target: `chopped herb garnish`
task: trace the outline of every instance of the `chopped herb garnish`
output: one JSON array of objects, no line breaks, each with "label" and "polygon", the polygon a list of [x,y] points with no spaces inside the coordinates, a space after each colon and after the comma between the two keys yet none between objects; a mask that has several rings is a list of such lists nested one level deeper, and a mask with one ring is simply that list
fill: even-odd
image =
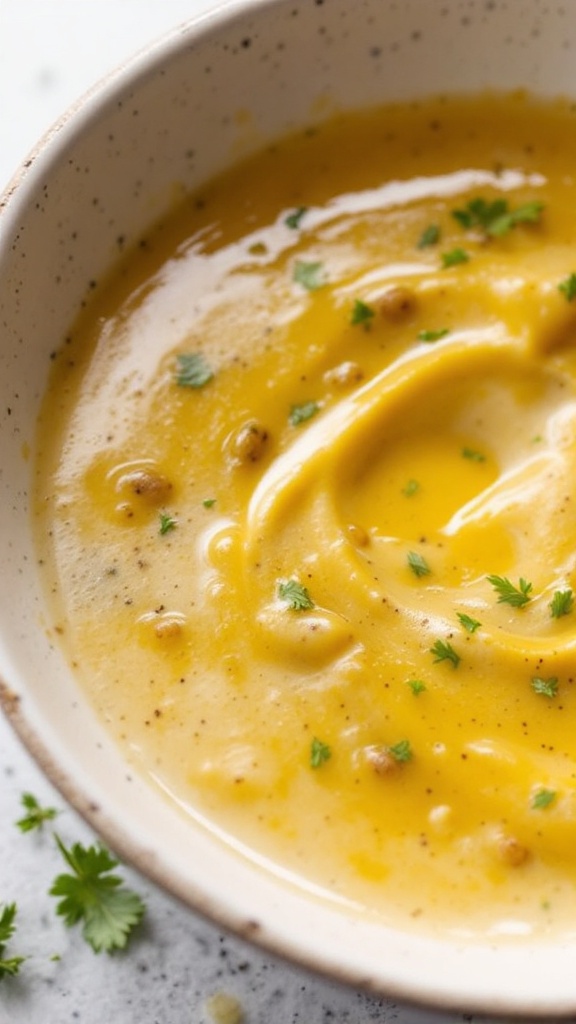
[{"label": "chopped herb garnish", "polygon": [[294,267],[293,278],[295,282],[303,286],[306,290],[311,291],[320,289],[325,283],[324,265],[320,262],[315,262],[297,261]]},{"label": "chopped herb garnish", "polygon": [[310,753],[310,765],[314,770],[320,767],[331,758],[331,750],[329,746],[317,738],[315,736],[311,742]]},{"label": "chopped herb garnish", "polygon": [[551,616],[555,618],[559,618],[570,613],[573,608],[574,598],[572,589],[560,590],[555,592],[549,606],[550,610]]},{"label": "chopped herb garnish", "polygon": [[268,251],[266,245],[262,242],[254,242],[248,247],[248,251],[250,255],[257,256],[265,255]]},{"label": "chopped herb garnish", "polygon": [[460,623],[466,631],[472,634],[481,627],[482,623],[464,613],[457,612],[457,617]]},{"label": "chopped herb garnish", "polygon": [[278,589],[278,594],[281,599],[287,602],[291,609],[298,611],[307,610],[314,608],[314,604],[306,587],[295,580],[291,579],[286,581],[280,582]]},{"label": "chopped herb garnish", "polygon": [[44,823],[55,818],[58,812],[54,807],[42,807],[36,798],[31,793],[24,793],[21,798],[22,805],[26,812],[26,814],[14,824],[24,833],[37,829],[41,829]]},{"label": "chopped herb garnish", "polygon": [[402,490],[402,492],[406,497],[410,497],[414,495],[420,488],[420,482],[413,478],[408,480],[405,486]]},{"label": "chopped herb garnish", "polygon": [[576,273],[572,272],[569,276],[564,279],[558,286],[559,291],[564,295],[568,302],[572,302],[576,297]]},{"label": "chopped herb garnish", "polygon": [[507,200],[498,198],[492,201],[488,201],[482,198],[475,198],[468,203],[465,208],[452,211],[453,217],[466,229],[479,228],[492,237],[500,237],[506,234],[517,225],[525,223],[534,223],[538,221],[544,207],[542,203],[536,202],[528,202],[514,209],[510,209]]},{"label": "chopped herb garnish", "polygon": [[83,921],[82,936],[96,952],[111,951],[125,947],[132,930],[144,915],[144,904],[137,894],[123,885],[120,876],[111,873],[119,864],[102,845],[94,845],[87,848],[76,842],[68,849],[56,834],[56,842],[63,857],[72,872],[58,875],[49,891],[52,896],[60,897],[56,910],[68,927]]},{"label": "chopped herb garnish", "polygon": [[428,343],[435,342],[447,336],[450,332],[448,328],[421,330],[417,336],[417,340]]},{"label": "chopped herb garnish", "polygon": [[386,748],[387,752],[399,763],[405,763],[411,760],[413,756],[413,754],[409,740],[402,740],[397,743]]},{"label": "chopped herb garnish", "polygon": [[464,447],[461,453],[463,457],[467,459],[478,463],[482,463],[486,461],[486,456],[479,451],[468,447]]},{"label": "chopped herb garnish", "polygon": [[434,659],[435,663],[441,662],[447,660],[451,662],[456,669],[461,659],[460,657],[449,642],[438,639],[430,650],[430,651],[435,657]]},{"label": "chopped herb garnish", "polygon": [[498,594],[498,603],[505,603],[515,607],[520,608],[527,604],[530,600],[530,594],[532,590],[532,584],[524,579],[520,577],[518,587],[514,586],[508,578],[495,575],[490,575],[486,577]]},{"label": "chopped herb garnish", "polygon": [[284,220],[285,225],[291,229],[299,229],[301,221],[307,211],[307,207],[301,206],[296,209],[286,216]]},{"label": "chopped herb garnish", "polygon": [[407,558],[408,564],[413,573],[418,577],[422,577],[431,573],[431,570],[425,558],[419,552],[409,551]]},{"label": "chopped herb garnish", "polygon": [[536,694],[542,695],[551,698],[555,697],[557,694],[559,682],[557,677],[551,677],[547,679],[544,679],[540,677],[533,677],[531,681],[532,688]]},{"label": "chopped herb garnish", "polygon": [[160,513],[159,518],[159,532],[162,536],[172,531],[177,525],[177,520],[168,514],[164,513]]},{"label": "chopped herb garnish", "polygon": [[442,254],[441,258],[443,270],[451,267],[468,262],[470,258],[469,254],[461,248],[456,248]]},{"label": "chopped herb garnish", "polygon": [[422,249],[433,246],[439,242],[441,233],[439,225],[433,224],[429,224],[423,231],[418,241],[417,248]]},{"label": "chopped herb garnish", "polygon": [[375,316],[375,312],[374,308],[359,299],[355,299],[350,318],[351,325],[368,325]]},{"label": "chopped herb garnish", "polygon": [[416,679],[409,679],[406,685],[409,686],[415,696],[417,696],[426,690],[426,685],[422,680]]},{"label": "chopped herb garnish", "polygon": [[290,422],[293,426],[297,426],[309,420],[319,412],[320,406],[318,402],[314,401],[309,401],[304,403],[292,405],[290,410],[289,417]]},{"label": "chopped herb garnish", "polygon": [[201,353],[182,353],[177,356],[178,369],[176,375],[176,381],[178,385],[195,389],[201,388],[214,378],[214,373]]},{"label": "chopped herb garnish", "polygon": [[550,806],[554,801],[556,797],[556,792],[553,790],[542,788],[535,792],[532,801],[532,808],[537,809],[544,809]]},{"label": "chopped herb garnish", "polygon": [[213,507],[216,503],[216,499],[214,498],[207,498],[203,499],[202,504],[204,508],[209,509]]},{"label": "chopped herb garnish", "polygon": [[15,903],[5,905],[0,913],[0,979],[8,976],[13,977],[19,973],[20,966],[26,958],[21,956],[6,958],[4,954],[6,945],[15,932],[15,919],[17,912],[17,907]]}]

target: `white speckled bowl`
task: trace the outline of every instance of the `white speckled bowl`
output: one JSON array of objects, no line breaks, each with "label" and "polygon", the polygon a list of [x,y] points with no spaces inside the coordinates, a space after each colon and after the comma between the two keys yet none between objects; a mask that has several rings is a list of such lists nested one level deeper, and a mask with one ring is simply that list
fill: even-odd
[{"label": "white speckled bowl", "polygon": [[440,0],[237,0],[171,35],[96,88],[51,132],[21,171],[0,204],[0,688],[5,709],[25,743],[63,793],[119,853],[187,903],[275,952],[354,985],[428,1005],[548,1019],[576,1013],[576,944],[470,945],[398,933],[373,920],[354,918],[281,880],[184,818],[131,771],[91,711],[60,653],[47,639],[48,616],[37,570],[28,506],[35,420],[52,353],[59,345],[92,283],[107,271],[121,247],[130,245],[172,203],[175,184],[193,187],[238,154],[256,148],[263,140],[335,109],[444,91],[527,87],[542,94],[575,93],[576,4],[570,0]]}]

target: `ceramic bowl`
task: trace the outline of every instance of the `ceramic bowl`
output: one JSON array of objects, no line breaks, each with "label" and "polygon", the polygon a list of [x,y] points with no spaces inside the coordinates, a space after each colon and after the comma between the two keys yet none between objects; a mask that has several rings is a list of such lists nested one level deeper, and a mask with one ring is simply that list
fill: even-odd
[{"label": "ceramic bowl", "polygon": [[430,1006],[549,1018],[576,1012],[576,943],[473,944],[401,933],[375,920],[353,916],[282,879],[185,818],[132,771],[93,713],[49,632],[50,618],[40,580],[28,511],[36,417],[53,350],[58,347],[90,288],[113,265],[120,247],[132,244],[173,203],[174,185],[188,189],[270,138],[337,110],[435,93],[525,87],[541,95],[575,94],[576,5],[562,0],[441,0],[237,0],[178,30],[97,86],[52,130],[22,168],[0,203],[0,681],[4,709],[28,748],[63,794],[121,856],[196,910],[286,958],[351,985]]}]

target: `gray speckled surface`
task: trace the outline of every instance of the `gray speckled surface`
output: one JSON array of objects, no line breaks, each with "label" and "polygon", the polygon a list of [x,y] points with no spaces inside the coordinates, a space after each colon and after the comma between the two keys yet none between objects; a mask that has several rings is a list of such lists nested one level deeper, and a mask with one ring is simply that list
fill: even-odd
[{"label": "gray speckled surface", "polygon": [[[410,1024],[447,1023],[450,1017],[401,1007],[341,988],[275,961],[204,922],[128,870],[129,881],[145,898],[148,910],[144,923],[126,954],[96,957],[74,931],[66,930],[54,913],[53,901],[46,892],[61,866],[50,832],[22,836],[13,823],[20,813],[20,795],[27,790],[62,809],[57,828],[66,841],[91,839],[90,832],[46,782],[4,720],[0,718],[0,903],[18,901],[18,930],[10,945],[10,953],[29,955],[18,978],[0,982],[0,1024],[95,1024],[105,1021],[117,1024],[213,1024],[205,1002],[217,991],[237,996],[248,1024],[364,1024],[368,1022]],[[0,152],[0,179],[3,186],[37,138],[75,97],[118,61],[176,23],[213,6],[213,0],[0,0],[0,102],[2,133]],[[450,1020],[474,1020],[460,1015]]]}]

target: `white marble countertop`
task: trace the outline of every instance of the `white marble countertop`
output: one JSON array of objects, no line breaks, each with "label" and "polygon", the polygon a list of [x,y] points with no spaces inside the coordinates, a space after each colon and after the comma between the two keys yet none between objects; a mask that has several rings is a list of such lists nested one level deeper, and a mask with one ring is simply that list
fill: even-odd
[{"label": "white marble countertop", "polygon": [[[62,865],[49,834],[22,835],[13,823],[20,815],[21,793],[31,791],[42,801],[63,809],[58,819],[59,832],[69,841],[93,841],[89,830],[52,789],[0,716],[0,904],[18,902],[18,930],[10,944],[10,953],[29,955],[17,978],[0,980],[0,1024],[213,1024],[209,999],[220,991],[238,999],[248,1024],[433,1024],[473,1020],[472,1016],[437,1014],[401,1007],[332,984],[275,961],[192,914],[131,871],[127,871],[128,882],[145,898],[148,912],[136,938],[124,954],[96,956],[74,930],[66,929],[54,913],[54,900],[46,893]],[[215,0],[0,0],[0,187],[4,186],[38,138],[73,100],[116,63],[173,26],[214,6]]]}]

